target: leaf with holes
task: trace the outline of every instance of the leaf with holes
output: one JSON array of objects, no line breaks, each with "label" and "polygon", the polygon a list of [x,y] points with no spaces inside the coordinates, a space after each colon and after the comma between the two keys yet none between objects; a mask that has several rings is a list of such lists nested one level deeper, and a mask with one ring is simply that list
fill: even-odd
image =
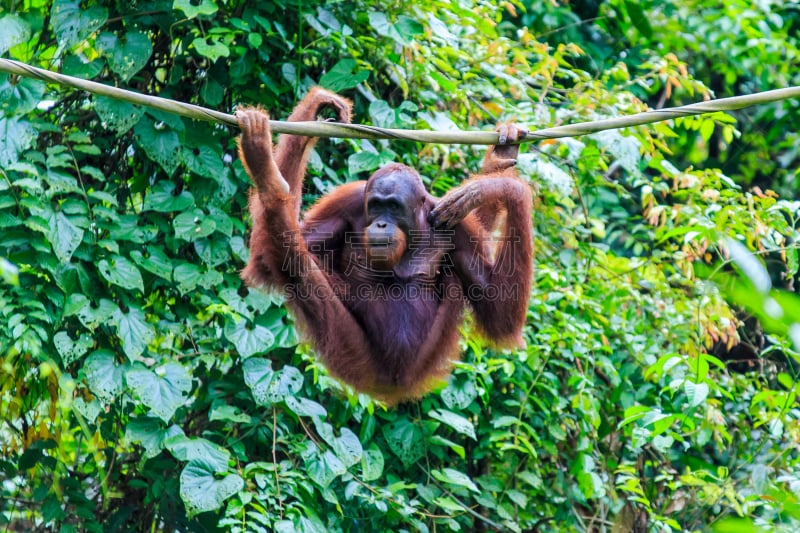
[{"label": "leaf with holes", "polygon": [[286,406],[293,412],[299,416],[319,417],[323,418],[327,415],[327,411],[321,404],[306,398],[290,396],[285,399]]},{"label": "leaf with holes", "polygon": [[452,377],[447,387],[442,391],[441,396],[446,406],[451,409],[465,409],[474,401],[478,394],[474,382],[469,380],[458,380]]},{"label": "leaf with holes", "polygon": [[121,36],[103,31],[98,37],[96,42],[98,49],[107,59],[111,70],[119,75],[123,81],[127,81],[147,64],[153,50],[149,37],[143,32],[129,32]]},{"label": "leaf with holes", "polygon": [[295,367],[285,366],[279,371],[273,371],[269,360],[261,358],[251,358],[244,361],[242,367],[246,384],[250,389],[257,404],[263,406],[269,406],[284,399],[288,396],[293,396],[302,388],[303,376]]},{"label": "leaf with holes", "polygon": [[114,353],[109,350],[97,350],[88,356],[83,366],[83,372],[90,390],[96,396],[102,401],[109,404],[124,388],[124,377],[128,367],[127,365],[116,365]]},{"label": "leaf with holes", "polygon": [[219,509],[226,499],[234,495],[244,488],[244,480],[236,474],[231,473],[219,479],[213,464],[197,459],[188,463],[180,475],[180,496],[186,506],[189,518],[198,513]]},{"label": "leaf with holes", "polygon": [[143,280],[140,272],[133,262],[124,257],[117,255],[112,255],[110,261],[105,259],[100,260],[98,264],[98,269],[100,273],[108,282],[126,289],[144,291]]},{"label": "leaf with holes", "polygon": [[38,133],[34,125],[26,120],[15,117],[8,118],[4,117],[0,117],[0,167],[6,167],[17,161],[20,153],[29,148]]},{"label": "leaf with holes", "polygon": [[[88,329],[93,331],[99,326],[107,321],[118,309],[118,305],[107,299],[101,299],[96,306],[87,299],[83,306],[77,311],[78,317],[82,324]],[[82,299],[74,305],[81,305]]]},{"label": "leaf with holes", "polygon": [[82,7],[79,0],[55,0],[51,12],[51,18],[50,22],[60,45],[68,49],[83,41],[90,35],[106,23],[108,16],[107,9],[96,5]]},{"label": "leaf with holes", "polygon": [[223,448],[203,438],[189,438],[184,435],[177,435],[165,441],[165,446],[172,454],[177,459],[181,461],[190,461],[199,460],[210,466],[217,472],[223,472],[227,470],[230,457],[230,452]]},{"label": "leaf with holes", "polygon": [[104,126],[115,130],[118,136],[126,132],[138,123],[144,114],[143,108],[130,103],[108,97],[98,96],[94,96],[94,107]]},{"label": "leaf with holes", "polygon": [[263,353],[268,351],[272,346],[275,340],[274,335],[268,328],[256,323],[251,326],[247,320],[242,319],[235,323],[229,320],[226,324],[224,329],[225,335],[235,345],[237,350],[242,358],[246,358],[258,353]]},{"label": "leaf with holes", "polygon": [[67,366],[84,355],[94,344],[94,340],[87,335],[80,335],[77,340],[73,340],[66,331],[60,331],[54,335],[53,340],[56,349],[61,357],[63,365]]},{"label": "leaf with holes", "polygon": [[428,414],[430,417],[443,423],[450,427],[459,433],[470,437],[474,440],[476,440],[476,436],[474,426],[469,420],[462,416],[447,410],[441,409],[432,409]]},{"label": "leaf with holes", "polygon": [[405,466],[410,466],[422,458],[424,454],[423,435],[421,430],[417,425],[406,419],[401,419],[382,427],[382,433],[388,444],[392,452],[399,457]]}]

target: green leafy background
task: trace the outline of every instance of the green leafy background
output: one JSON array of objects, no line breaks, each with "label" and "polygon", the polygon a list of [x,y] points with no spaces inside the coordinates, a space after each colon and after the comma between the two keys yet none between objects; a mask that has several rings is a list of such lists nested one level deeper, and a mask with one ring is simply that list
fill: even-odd
[{"label": "green leafy background", "polygon": [[[502,353],[489,348],[464,324],[463,356],[449,380],[423,399],[388,409],[332,380],[298,338],[280,297],[246,288],[238,275],[248,256],[247,176],[236,157],[234,128],[199,122],[35,80],[0,74],[0,322],[0,528],[17,531],[630,531],[797,530],[800,525],[800,434],[796,343],[800,309],[794,291],[798,268],[798,101],[792,101],[528,146],[519,157],[520,174],[536,186],[536,269],[523,350]],[[310,87],[320,84],[354,99],[356,121],[394,128],[491,129],[498,120],[513,119],[534,129],[800,84],[797,3],[781,1],[623,0],[566,2],[298,2],[188,1],[98,2],[23,0],[0,5],[0,55],[51,70],[229,112],[239,104],[258,104],[282,119]],[[440,195],[478,169],[484,148],[365,140],[322,140],[310,160],[305,203],[392,160],[417,167],[431,192]]]}]

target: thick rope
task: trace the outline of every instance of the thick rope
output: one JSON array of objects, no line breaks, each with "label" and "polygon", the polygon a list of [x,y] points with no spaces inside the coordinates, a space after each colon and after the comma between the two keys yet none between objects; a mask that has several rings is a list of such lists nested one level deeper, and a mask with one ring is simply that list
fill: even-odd
[{"label": "thick rope", "polygon": [[[725,98],[678,107],[649,111],[627,116],[548,128],[529,132],[520,142],[537,140],[580,136],[607,130],[637,126],[682,117],[722,111],[731,111],[762,104],[800,97],[800,85],[747,95]],[[343,124],[317,121],[309,122],[288,122],[271,120],[270,125],[273,132],[319,137],[379,139],[401,139],[428,143],[489,145],[498,143],[498,136],[495,132],[414,130],[389,129],[357,124]],[[158,109],[193,119],[209,121],[238,127],[236,118],[232,115],[195,105],[138,93],[41,69],[16,61],[0,58],[0,71],[51,82],[84,90],[88,92]]]}]

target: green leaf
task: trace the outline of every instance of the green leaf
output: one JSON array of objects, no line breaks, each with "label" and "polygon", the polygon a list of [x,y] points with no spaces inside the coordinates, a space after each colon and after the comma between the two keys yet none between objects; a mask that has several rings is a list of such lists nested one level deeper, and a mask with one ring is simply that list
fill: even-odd
[{"label": "green leaf", "polygon": [[131,307],[127,313],[123,313],[119,308],[115,313],[113,319],[118,328],[118,334],[121,340],[122,347],[129,360],[133,361],[144,352],[148,344],[154,340],[155,336],[155,331],[152,325],[146,321],[144,313],[141,309]]},{"label": "green leaf", "polygon": [[73,409],[75,410],[90,423],[95,423],[98,417],[104,410],[102,405],[96,397],[89,401],[87,401],[81,397],[73,398],[72,405]]},{"label": "green leaf", "polygon": [[139,223],[144,219],[137,215],[130,214],[118,216],[113,223],[108,226],[109,234],[109,238],[118,241],[129,241],[137,243],[150,243],[156,236],[159,230],[154,226],[148,226],[140,227]]},{"label": "green leaf", "polygon": [[618,428],[621,428],[634,422],[644,417],[652,412],[654,410],[648,406],[639,405],[635,405],[626,409],[624,413],[623,420],[618,423]]},{"label": "green leaf", "polygon": [[384,456],[380,449],[374,444],[372,444],[371,448],[364,451],[361,461],[362,471],[362,481],[374,481],[378,479],[382,476],[384,468]]},{"label": "green leaf", "polygon": [[464,446],[456,443],[448,439],[442,437],[438,435],[433,435],[435,436],[430,437],[428,441],[431,444],[437,445],[444,446],[448,448],[455,453],[458,457],[465,458],[466,454]]},{"label": "green leaf", "polygon": [[733,261],[743,274],[752,284],[756,291],[762,294],[767,294],[770,290],[772,286],[769,274],[761,262],[742,244],[737,240],[730,238],[725,238],[725,245]]},{"label": "green leaf", "polygon": [[709,395],[709,386],[705,383],[695,383],[687,380],[684,384],[684,389],[690,404],[690,407],[695,407],[703,403]]},{"label": "green leaf", "polygon": [[6,114],[12,116],[16,115],[20,116],[31,112],[40,104],[43,98],[45,90],[45,82],[29,78],[19,78],[12,81],[10,75],[4,74],[0,74],[0,110]]},{"label": "green leaf", "polygon": [[183,435],[183,431],[178,426],[174,425],[164,429],[163,424],[160,419],[153,417],[140,416],[129,419],[125,429],[125,436],[127,441],[133,443],[141,443],[145,449],[144,458],[152,458],[156,456],[164,449],[166,440],[173,437]]},{"label": "green leaf", "polygon": [[365,150],[360,152],[350,155],[348,159],[348,170],[351,175],[355,175],[361,172],[370,172],[390,162],[394,159],[393,155],[383,151],[378,153]]},{"label": "green leaf", "polygon": [[674,443],[674,438],[669,435],[658,435],[653,437],[652,442],[653,447],[657,450],[662,453],[667,453],[670,449]]},{"label": "green leaf", "polygon": [[174,268],[173,274],[173,278],[178,284],[178,289],[183,295],[195,289],[202,279],[202,270],[196,265],[188,263],[183,263]]},{"label": "green leaf", "polygon": [[396,20],[395,27],[402,38],[410,43],[415,37],[424,33],[424,27],[419,22],[412,18],[405,15],[399,15]]},{"label": "green leaf", "polygon": [[78,312],[78,318],[85,327],[93,331],[100,325],[108,321],[119,308],[115,303],[107,299],[101,299],[96,307],[88,299],[86,303]]},{"label": "green leaf", "polygon": [[715,128],[715,124],[714,119],[706,118],[701,121],[700,134],[705,141],[709,141],[714,132]]},{"label": "green leaf", "polygon": [[161,248],[154,246],[147,246],[148,257],[137,250],[132,251],[130,255],[135,263],[146,270],[168,281],[172,281],[172,263],[170,259]]},{"label": "green leaf", "polygon": [[327,416],[327,411],[322,405],[309,399],[301,397],[288,396],[285,400],[286,406],[293,412],[299,416],[319,417],[323,418]]},{"label": "green leaf", "polygon": [[369,115],[374,125],[385,128],[397,127],[395,110],[391,108],[388,102],[381,100],[375,100],[369,104]]},{"label": "green leaf", "polygon": [[147,64],[153,50],[149,37],[143,32],[129,32],[120,37],[114,33],[103,32],[98,37],[96,42],[99,52],[107,57],[111,70],[119,75],[122,81],[127,81]]},{"label": "green leaf", "polygon": [[432,418],[441,422],[449,426],[457,432],[470,437],[474,440],[477,440],[473,424],[469,420],[458,414],[442,409],[436,409],[429,411],[428,415]]},{"label": "green leaf", "polygon": [[76,227],[63,212],[59,211],[51,215],[48,220],[50,229],[48,236],[56,255],[62,263],[67,263],[70,259],[75,251],[82,241],[85,230]]},{"label": "green leaf", "polygon": [[314,420],[318,433],[328,445],[332,447],[333,451],[346,467],[352,466],[360,462],[363,454],[363,448],[358,438],[352,431],[347,428],[340,428],[340,436],[336,436],[331,425],[318,418]]},{"label": "green leaf", "polygon": [[653,31],[647,16],[644,10],[638,1],[630,0],[625,0],[625,6],[632,23],[643,36],[648,39],[651,39],[653,35]]},{"label": "green leaf", "polygon": [[229,48],[219,40],[211,38],[209,44],[209,39],[201,37],[198,37],[193,40],[191,44],[201,56],[209,58],[212,63],[221,57],[228,57],[230,53]]},{"label": "green leaf", "polygon": [[117,365],[115,362],[115,355],[109,350],[97,350],[88,356],[82,369],[90,390],[102,401],[109,404],[124,388],[124,378],[127,365]]},{"label": "green leaf", "polygon": [[189,438],[184,435],[177,435],[165,441],[165,446],[172,454],[177,459],[181,461],[191,461],[198,460],[212,468],[215,472],[220,473],[225,472],[228,468],[228,463],[230,459],[230,453],[225,449],[203,438]]},{"label": "green leaf", "polygon": [[[210,238],[202,238],[194,241],[195,251],[202,261],[206,265],[210,268],[214,268],[230,261],[231,255],[227,238],[216,235]],[[218,224],[216,230],[220,229]]]},{"label": "green leaf", "polygon": [[105,24],[108,17],[106,8],[96,5],[82,7],[79,0],[55,0],[51,12],[51,24],[61,47],[69,48],[84,41],[87,37]]},{"label": "green leaf", "polygon": [[195,289],[198,285],[203,287],[210,288],[218,286],[222,281],[222,275],[218,272],[212,270],[204,272],[200,267],[189,263],[183,263],[174,269],[173,279],[178,282],[178,288],[181,294],[185,294]]},{"label": "green leaf", "polygon": [[89,336],[82,334],[74,341],[66,331],[60,331],[54,335],[53,339],[56,349],[61,357],[63,365],[67,366],[84,355],[94,344],[94,340]]},{"label": "green leaf", "polygon": [[450,468],[445,468],[441,470],[432,470],[431,473],[433,477],[442,482],[467,488],[475,493],[480,494],[480,490],[478,488],[468,475]]},{"label": "green leaf", "polygon": [[170,181],[163,180],[157,182],[149,191],[144,202],[143,210],[147,211],[150,210],[161,212],[183,211],[194,204],[195,200],[191,193],[185,189],[176,194],[176,185]]},{"label": "green leaf", "polygon": [[198,513],[215,510],[222,506],[223,502],[228,498],[236,494],[244,488],[244,481],[239,475],[231,473],[218,480],[214,467],[201,460],[193,460],[186,465],[180,476],[180,495],[187,509],[188,516],[191,517]]},{"label": "green leaf", "polygon": [[192,241],[209,235],[215,231],[216,225],[214,219],[206,215],[202,210],[196,208],[189,211],[184,212],[175,217],[173,224],[175,231],[175,236],[188,241]]},{"label": "green leaf", "polygon": [[212,107],[216,107],[222,102],[225,92],[225,88],[216,80],[210,77],[205,79],[201,89],[200,95],[204,102]]},{"label": "green leaf", "polygon": [[640,149],[641,143],[637,138],[631,135],[624,135],[619,131],[611,130],[601,132],[589,135],[589,137],[595,139],[602,148],[606,150],[616,158],[625,170],[632,172],[637,172],[639,163],[642,159]]},{"label": "green leaf", "polygon": [[250,389],[257,404],[263,406],[269,406],[282,400],[286,397],[295,395],[302,388],[303,376],[296,368],[289,366],[284,366],[281,370],[276,372],[272,370],[270,361],[262,358],[251,358],[244,361],[242,367],[246,384]]},{"label": "green leaf", "polygon": [[130,290],[137,289],[142,292],[144,291],[143,280],[140,272],[133,262],[122,256],[114,255],[109,260],[103,259],[98,262],[98,271],[108,282]]},{"label": "green leaf", "polygon": [[9,262],[7,259],[0,257],[0,280],[8,285],[17,286],[19,285],[19,270],[17,266]]},{"label": "green leaf", "polygon": [[179,10],[183,11],[188,19],[192,19],[200,15],[213,15],[218,11],[218,7],[213,0],[200,0],[193,4],[192,0],[175,0],[173,4],[173,10]]},{"label": "green leaf", "polygon": [[157,163],[170,175],[171,175],[181,162],[181,145],[179,137],[175,131],[164,126],[158,129],[153,121],[145,117],[137,123],[134,129],[134,137],[139,145],[142,147],[150,159]]},{"label": "green leaf", "polygon": [[106,62],[100,57],[91,61],[82,55],[70,55],[65,57],[62,63],[62,73],[66,75],[87,79],[91,79],[98,75],[106,66]]},{"label": "green leaf", "polygon": [[335,439],[332,444],[334,453],[344,464],[347,467],[353,466],[361,461],[363,454],[363,448],[357,436],[352,431],[347,428],[341,428],[339,437]]},{"label": "green leaf", "polygon": [[242,358],[248,358],[255,354],[260,353],[268,352],[274,343],[275,339],[274,334],[267,328],[257,323],[251,326],[247,320],[242,319],[237,322],[228,321],[225,326],[225,336],[235,345],[237,350]]},{"label": "green leaf", "polygon": [[448,512],[460,514],[464,513],[464,507],[460,504],[450,497],[446,496],[438,497],[434,500],[435,504],[440,507],[444,510]]},{"label": "green leaf", "polygon": [[29,148],[38,135],[37,131],[33,124],[20,117],[10,117],[0,116],[0,167],[6,167],[16,162],[20,153]]},{"label": "green leaf", "polygon": [[190,171],[197,173],[199,175],[210,178],[218,181],[225,171],[222,152],[220,148],[206,145],[202,145],[197,147],[185,147],[183,150],[183,159]]},{"label": "green leaf", "polygon": [[347,469],[337,456],[329,450],[325,450],[321,455],[319,452],[319,448],[309,441],[306,450],[302,454],[305,461],[306,470],[310,478],[322,488],[327,488],[335,478],[346,473]]},{"label": "green leaf", "polygon": [[373,11],[368,16],[370,24],[377,33],[390,38],[402,46],[407,46],[411,44],[416,36],[421,34],[424,29],[421,24],[407,16],[400,15],[394,24],[390,22],[385,13]]},{"label": "green leaf", "polygon": [[26,41],[30,38],[31,33],[29,24],[23,19],[13,14],[6,14],[0,18],[0,56],[4,55],[10,48]]},{"label": "green leaf", "polygon": [[450,382],[446,388],[441,392],[441,397],[446,406],[450,409],[458,409],[456,410],[466,409],[477,397],[478,393],[474,382],[470,380],[458,380],[451,378]]},{"label": "green leaf", "polygon": [[235,423],[247,423],[251,422],[252,418],[251,416],[240,412],[240,411],[237,407],[230,405],[214,405],[211,409],[209,416],[210,421],[220,420]]},{"label": "green leaf", "polygon": [[356,70],[357,66],[357,62],[352,59],[342,59],[324,75],[320,79],[319,84],[324,87],[329,89],[334,92],[340,92],[355,87],[369,77],[370,72],[367,70]]},{"label": "green leaf", "polygon": [[140,107],[124,101],[108,97],[98,96],[94,96],[94,107],[103,124],[103,127],[114,129],[118,136],[121,135],[137,124],[144,114],[144,110]]},{"label": "green leaf", "polygon": [[185,403],[188,393],[191,389],[192,381],[191,377],[187,370],[178,363],[171,362],[156,368],[152,371],[142,366],[138,365],[128,370],[126,377],[127,385],[134,391],[144,404],[151,409],[154,414],[166,422],[170,420],[177,409]]},{"label": "green leaf", "polygon": [[419,426],[406,419],[400,419],[390,424],[382,425],[382,433],[393,453],[398,456],[406,467],[413,464],[423,457],[424,454],[423,435]]}]

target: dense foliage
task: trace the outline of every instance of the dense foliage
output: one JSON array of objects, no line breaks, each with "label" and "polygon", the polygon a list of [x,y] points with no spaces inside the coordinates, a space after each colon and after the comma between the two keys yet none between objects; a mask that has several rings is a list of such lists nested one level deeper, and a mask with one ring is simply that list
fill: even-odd
[{"label": "dense foliage", "polygon": [[[248,254],[247,178],[235,154],[235,131],[32,80],[0,74],[0,344],[0,527],[7,530],[324,531],[467,530],[608,531],[733,530],[743,524],[791,532],[800,527],[800,420],[797,354],[793,348],[800,308],[792,293],[798,269],[798,101],[528,146],[518,165],[540,193],[535,213],[537,260],[524,350],[499,354],[469,333],[452,379],[424,399],[390,409],[349,391],[328,376],[297,337],[279,297],[245,288],[238,274]],[[354,99],[356,122],[403,128],[488,128],[505,117],[536,127],[622,115],[656,107],[800,84],[797,1],[612,0],[571,2],[320,2],[11,0],[0,7],[0,55],[75,76],[230,112],[239,103],[258,103],[282,119],[310,86],[320,84]],[[363,178],[386,161],[402,161],[419,169],[431,191],[439,195],[475,170],[484,149],[399,142],[321,141],[310,163],[308,201],[346,181]]]}]

